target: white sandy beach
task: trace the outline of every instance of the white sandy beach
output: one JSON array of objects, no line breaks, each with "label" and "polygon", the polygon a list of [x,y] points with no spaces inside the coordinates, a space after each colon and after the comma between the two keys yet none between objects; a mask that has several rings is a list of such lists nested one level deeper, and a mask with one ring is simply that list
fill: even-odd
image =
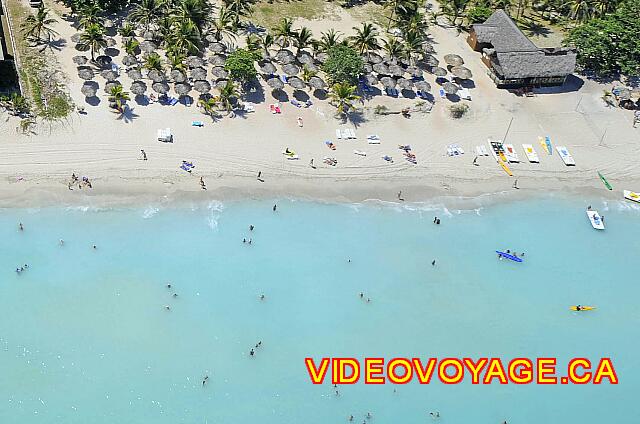
[{"label": "white sandy beach", "polygon": [[[640,190],[640,128],[632,129],[632,111],[606,108],[600,97],[605,86],[586,80],[580,90],[521,97],[495,88],[478,56],[454,30],[431,27],[438,59],[449,53],[460,54],[475,77],[469,115],[455,121],[448,114],[449,100],[437,98],[430,114],[415,113],[408,119],[399,115],[375,116],[372,109],[381,103],[396,111],[415,104],[416,100],[376,96],[364,102],[363,122],[344,124],[333,117],[334,107],[313,97],[314,105],[304,110],[283,102],[281,115],[272,115],[267,106],[274,101],[270,89],[248,95],[245,103],[255,103],[256,112],[214,122],[193,106],[138,105],[134,100],[128,101],[134,116],[118,120],[108,107],[103,80],[98,74],[100,105],[87,105],[80,91],[83,81],[79,79],[71,58],[78,54],[68,38],[76,31],[61,18],[56,28],[68,44],[56,54],[68,81],[69,91],[76,104],[85,106],[87,115],[74,114],[66,123],[52,128],[40,126],[35,135],[25,136],[16,131],[18,120],[4,114],[0,120],[0,204],[6,206],[36,203],[54,204],[93,201],[128,202],[149,198],[169,198],[181,192],[200,198],[293,197],[357,201],[372,198],[394,201],[400,189],[407,200],[418,201],[437,195],[471,196],[511,190],[516,177],[522,194],[536,190],[572,191],[590,189],[621,198],[621,189]],[[491,156],[478,158],[479,166],[472,166],[476,145],[487,145],[487,138],[503,139],[516,147],[522,162],[509,165],[516,176],[508,177]],[[566,167],[556,152],[550,157],[539,148],[538,137],[549,135],[554,146],[565,145],[576,161],[576,167]],[[330,27],[349,33],[356,22],[344,13],[339,21],[304,21],[316,35]],[[67,189],[70,174],[90,177],[94,189]],[[540,157],[540,164],[527,163],[521,144],[532,144]],[[410,144],[417,157],[417,166],[404,160],[397,145]],[[156,130],[170,126],[175,138],[174,144],[156,141]],[[335,140],[335,128],[354,128],[357,140]],[[466,150],[463,156],[447,157],[446,146],[454,142]],[[595,172],[601,171],[615,188],[609,194]],[[190,175],[178,168],[183,160],[192,161],[196,167]],[[288,160],[280,153],[287,147],[299,154],[300,160]],[[379,134],[380,145],[367,145],[367,134]],[[324,156],[336,157],[338,164],[335,168],[321,163]],[[436,97],[438,88],[433,75],[425,74]],[[120,80],[127,91],[132,81],[124,73]],[[206,122],[203,128],[191,127],[192,119]],[[331,152],[323,141],[332,140],[338,148]],[[140,161],[140,148],[145,150],[150,160]],[[204,177],[208,190],[200,190],[199,178]],[[394,164],[383,161],[382,155],[393,156]],[[366,158],[354,154],[353,149],[367,152]],[[295,120],[301,116],[305,126],[299,129]],[[255,178],[262,171],[263,184]],[[308,166],[313,157],[317,169]],[[113,60],[120,63],[122,54]]]}]

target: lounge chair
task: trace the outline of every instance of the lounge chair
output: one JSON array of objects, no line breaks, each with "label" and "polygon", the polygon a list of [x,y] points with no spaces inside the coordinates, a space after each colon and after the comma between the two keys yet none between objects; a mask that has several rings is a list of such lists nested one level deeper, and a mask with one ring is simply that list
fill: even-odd
[{"label": "lounge chair", "polygon": [[292,99],[291,102],[291,104],[299,108],[303,107],[302,106],[302,104],[295,99]]},{"label": "lounge chair", "polygon": [[445,93],[444,89],[440,88],[439,91],[440,98],[444,99],[446,96],[446,91]]},{"label": "lounge chair", "polygon": [[286,84],[288,81],[287,76],[285,75],[280,75],[280,80],[284,83]]},{"label": "lounge chair", "polygon": [[335,132],[337,140],[338,139],[342,139],[342,134],[340,129],[336,129]]},{"label": "lounge chair", "polygon": [[253,105],[247,104],[245,103],[242,110],[247,113],[255,112],[255,107]]}]

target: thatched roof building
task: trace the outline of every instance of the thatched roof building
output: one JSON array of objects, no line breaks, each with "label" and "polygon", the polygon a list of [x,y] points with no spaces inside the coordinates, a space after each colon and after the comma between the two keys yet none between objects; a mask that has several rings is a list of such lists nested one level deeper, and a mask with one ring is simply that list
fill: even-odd
[{"label": "thatched roof building", "polygon": [[472,26],[467,41],[474,50],[482,52],[482,61],[490,70],[490,75],[498,87],[546,86],[561,85],[565,82],[567,76],[574,72],[576,63],[576,54],[574,50],[565,48],[540,48],[528,39],[503,10],[497,10],[482,24],[476,24]]}]

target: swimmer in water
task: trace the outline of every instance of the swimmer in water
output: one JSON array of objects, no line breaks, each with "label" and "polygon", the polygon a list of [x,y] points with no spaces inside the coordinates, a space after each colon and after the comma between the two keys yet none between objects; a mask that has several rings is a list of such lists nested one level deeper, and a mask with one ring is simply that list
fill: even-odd
[{"label": "swimmer in water", "polygon": [[252,243],[252,239],[249,239],[248,242],[248,244],[251,244]]},{"label": "swimmer in water", "polygon": [[350,415],[349,420],[350,422],[353,421],[354,417],[353,415]]},{"label": "swimmer in water", "polygon": [[21,223],[19,223],[19,230],[22,231],[24,230],[23,224]]},{"label": "swimmer in water", "polygon": [[255,354],[253,347],[250,351],[250,355],[253,356],[254,356],[254,352]]},{"label": "swimmer in water", "polygon": [[435,258],[432,262],[432,266],[435,266],[436,262]]},{"label": "swimmer in water", "polygon": [[166,286],[166,287],[170,289],[172,286],[169,282]]},{"label": "swimmer in water", "polygon": [[367,412],[366,417],[368,419],[370,419],[372,416],[370,412]]},{"label": "swimmer in water", "polygon": [[60,238],[59,243],[61,246],[64,245],[64,241],[65,240],[61,239]]},{"label": "swimmer in water", "polygon": [[174,298],[177,298],[178,296],[177,292],[176,294],[175,292],[173,295]]},{"label": "swimmer in water", "polygon": [[265,299],[265,295],[263,294],[261,294],[260,299],[260,300],[264,300]]},{"label": "swimmer in water", "polygon": [[246,243],[246,238],[243,238],[243,243]]},{"label": "swimmer in water", "polygon": [[277,207],[278,206],[274,204],[273,209],[274,213],[276,211]]},{"label": "swimmer in water", "polygon": [[169,305],[165,305],[165,309],[168,310],[170,310],[170,306]]},{"label": "swimmer in water", "polygon": [[253,231],[254,227],[253,225],[250,225],[249,228],[250,231]]},{"label": "swimmer in water", "polygon": [[95,244],[91,247],[93,247],[93,249],[97,249],[97,246]]},{"label": "swimmer in water", "polygon": [[210,376],[206,375],[203,380],[202,382],[202,386],[204,387],[209,378],[209,377]]},{"label": "swimmer in water", "polygon": [[360,294],[360,298],[364,298],[362,297],[364,296],[362,292]]},{"label": "swimmer in water", "polygon": [[258,343],[258,347],[260,347],[262,343],[262,341],[259,341]]}]

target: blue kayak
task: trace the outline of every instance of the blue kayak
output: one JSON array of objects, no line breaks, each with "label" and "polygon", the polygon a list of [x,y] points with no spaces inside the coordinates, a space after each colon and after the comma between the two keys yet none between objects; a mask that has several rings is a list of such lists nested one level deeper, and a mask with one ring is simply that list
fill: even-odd
[{"label": "blue kayak", "polygon": [[511,254],[505,252],[497,251],[496,252],[500,257],[504,257],[513,261],[518,262],[522,262],[524,261],[520,258]]}]

